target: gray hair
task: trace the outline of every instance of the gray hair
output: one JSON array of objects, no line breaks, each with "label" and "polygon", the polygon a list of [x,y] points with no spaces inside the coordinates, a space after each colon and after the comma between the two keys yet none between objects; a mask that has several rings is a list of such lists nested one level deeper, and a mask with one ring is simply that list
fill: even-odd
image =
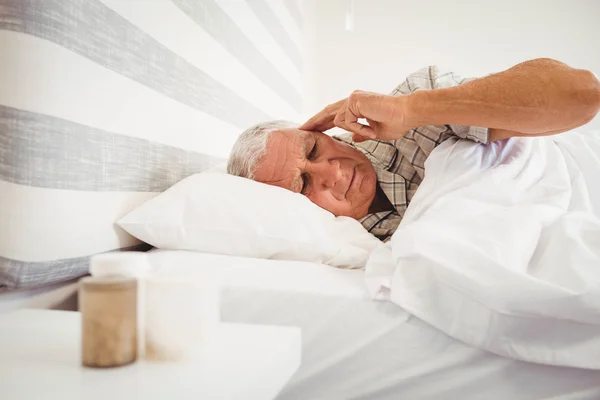
[{"label": "gray hair", "polygon": [[232,175],[253,179],[256,165],[259,160],[266,152],[267,141],[271,133],[280,129],[295,128],[299,125],[292,122],[281,120],[263,122],[253,126],[240,134],[232,149],[227,165],[227,172]]}]

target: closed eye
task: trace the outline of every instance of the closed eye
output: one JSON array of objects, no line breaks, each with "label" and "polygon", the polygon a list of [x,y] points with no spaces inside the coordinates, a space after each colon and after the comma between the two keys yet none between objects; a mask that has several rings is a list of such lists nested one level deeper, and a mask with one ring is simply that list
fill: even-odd
[{"label": "closed eye", "polygon": [[310,178],[308,174],[302,174],[302,185],[300,193],[304,195],[306,195],[306,192],[308,188],[310,181],[309,183]]},{"label": "closed eye", "polygon": [[[309,174],[305,173],[301,175],[302,184],[300,193],[304,195],[306,195],[306,193],[310,183],[310,178]],[[312,161],[317,158],[318,146],[318,141],[316,138],[311,149],[307,155],[306,154],[306,159],[310,161]]]},{"label": "closed eye", "polygon": [[314,144],[307,156],[308,161],[309,160],[313,160],[316,158],[318,147],[317,141],[315,140]]}]

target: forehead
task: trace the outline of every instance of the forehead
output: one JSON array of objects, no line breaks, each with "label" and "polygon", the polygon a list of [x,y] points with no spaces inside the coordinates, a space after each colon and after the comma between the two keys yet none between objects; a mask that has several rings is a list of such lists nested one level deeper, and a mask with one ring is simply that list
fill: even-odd
[{"label": "forehead", "polygon": [[299,177],[299,173],[305,160],[305,156],[312,137],[312,133],[307,131],[303,131],[296,129],[285,129],[272,132],[269,136],[266,147],[266,152],[258,161],[254,174],[254,179],[257,181],[282,187],[293,191]]},{"label": "forehead", "polygon": [[283,129],[281,130],[273,131],[269,136],[267,144],[267,154],[272,150],[280,150],[284,148],[290,152],[303,154],[302,152],[305,148],[308,139],[312,138],[312,132],[295,129]]}]

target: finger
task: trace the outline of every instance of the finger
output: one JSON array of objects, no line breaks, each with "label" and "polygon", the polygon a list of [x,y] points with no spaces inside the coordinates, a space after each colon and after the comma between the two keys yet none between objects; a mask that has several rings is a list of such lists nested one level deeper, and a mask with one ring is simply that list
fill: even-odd
[{"label": "finger", "polygon": [[366,119],[366,120],[369,126],[377,133],[380,131],[380,123],[371,119],[367,118]]},{"label": "finger", "polygon": [[352,112],[360,117],[378,121],[386,120],[390,118],[390,109],[389,105],[385,100],[391,96],[382,95],[377,93],[356,90],[349,97],[349,105],[348,105]]},{"label": "finger", "polygon": [[334,119],[334,125],[338,127],[345,130],[348,130],[346,125],[345,122],[345,111],[347,107],[347,102],[345,102],[339,109]]},{"label": "finger", "polygon": [[355,142],[359,142],[357,143],[363,142],[368,140],[372,140],[372,138],[366,137],[363,136],[359,134],[353,133],[352,136],[352,140]]},{"label": "finger", "polygon": [[324,131],[332,128],[335,126],[333,122],[334,119],[337,114],[339,109],[343,106],[347,99],[345,98],[325,107],[324,109],[312,117],[299,127],[299,129],[306,130],[315,130]]},{"label": "finger", "polygon": [[355,123],[347,124],[347,130],[353,133],[353,137],[355,136],[364,138],[365,139],[360,141],[375,139],[377,136],[374,130],[370,127],[357,122]]},{"label": "finger", "polygon": [[323,110],[318,114],[314,116],[299,127],[299,129],[303,130],[312,131],[320,131],[322,132],[332,128],[335,126],[333,121],[336,114],[331,115],[329,111]]},{"label": "finger", "polygon": [[[372,120],[367,118],[366,120],[369,126],[379,135],[380,127],[378,126],[380,126],[379,122],[375,121]],[[353,141],[358,142],[363,142],[367,140],[372,140],[372,138],[363,136],[359,134],[354,134],[353,132]]]},{"label": "finger", "polygon": [[350,96],[348,100],[348,104],[345,111],[345,125],[347,126],[347,130],[351,131],[354,134],[358,135],[367,139],[374,139],[376,136],[375,130],[368,125],[360,123],[357,119],[365,117],[360,113],[360,109],[358,105],[362,97],[361,92],[355,92]]}]

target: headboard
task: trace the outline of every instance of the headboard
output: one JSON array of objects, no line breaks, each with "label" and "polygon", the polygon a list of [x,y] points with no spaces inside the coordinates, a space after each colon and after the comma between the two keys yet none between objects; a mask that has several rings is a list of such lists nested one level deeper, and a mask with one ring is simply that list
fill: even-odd
[{"label": "headboard", "polygon": [[124,1],[120,0],[0,0],[0,287],[28,287],[66,280],[87,273],[89,255],[120,249],[137,249],[141,244],[114,224],[123,214],[185,177],[223,163],[238,133],[263,119],[297,119],[302,103],[301,83],[302,61],[300,41],[302,17],[297,0],[253,0],[249,1],[181,0]]}]

